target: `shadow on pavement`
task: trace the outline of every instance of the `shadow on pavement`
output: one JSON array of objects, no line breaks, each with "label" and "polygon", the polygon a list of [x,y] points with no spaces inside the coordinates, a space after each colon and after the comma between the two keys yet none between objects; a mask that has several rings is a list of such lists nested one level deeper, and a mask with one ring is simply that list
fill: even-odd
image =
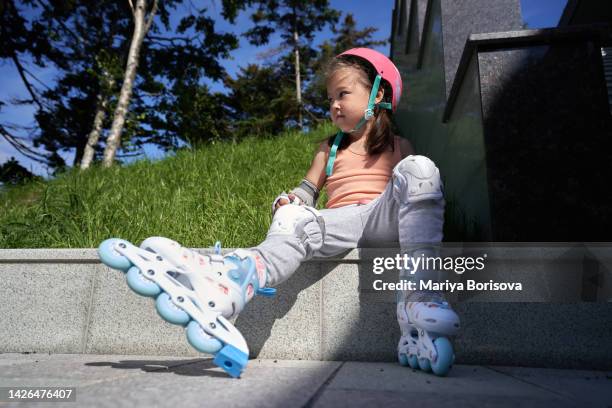
[{"label": "shadow on pavement", "polygon": [[139,369],[145,372],[168,373],[168,372],[180,375],[193,376],[203,376],[224,378],[228,377],[226,373],[219,370],[219,368],[213,364],[212,359],[198,359],[188,360],[178,359],[176,360],[122,360],[118,362],[93,362],[85,363],[86,366],[101,367],[107,366],[119,369]]}]

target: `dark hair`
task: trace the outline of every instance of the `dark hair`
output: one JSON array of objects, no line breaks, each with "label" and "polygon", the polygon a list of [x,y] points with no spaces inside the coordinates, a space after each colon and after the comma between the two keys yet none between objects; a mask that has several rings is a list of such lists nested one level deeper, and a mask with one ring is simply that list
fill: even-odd
[{"label": "dark hair", "polygon": [[[366,148],[369,155],[373,155],[381,153],[386,150],[389,145],[393,151],[394,147],[393,132],[397,133],[397,128],[393,120],[393,116],[391,111],[376,107],[374,110],[375,121],[372,130],[367,137],[366,144]],[[349,55],[345,55],[333,58],[326,68],[326,78],[330,78],[332,74],[341,69],[349,68],[358,70],[362,75],[359,75],[362,84],[368,89],[372,89],[377,73],[374,67],[366,60],[360,57]],[[382,79],[380,85],[384,91],[383,101],[392,103],[392,87],[386,80]],[[345,149],[349,144],[350,138],[346,137],[342,139],[338,149],[340,150]],[[332,146],[335,135],[327,137],[329,147]]]}]

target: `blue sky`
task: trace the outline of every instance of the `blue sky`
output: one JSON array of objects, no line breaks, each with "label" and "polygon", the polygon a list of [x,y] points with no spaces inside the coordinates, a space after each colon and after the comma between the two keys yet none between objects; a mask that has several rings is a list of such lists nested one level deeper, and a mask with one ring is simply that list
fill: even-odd
[{"label": "blue sky", "polygon": [[[379,27],[375,39],[388,39],[390,34],[392,11],[394,0],[368,1],[330,0],[331,6],[345,13],[352,13],[355,17],[359,28],[370,26]],[[521,7],[524,21],[532,28],[552,27],[556,25],[567,0],[521,0]],[[224,61],[225,66],[230,74],[234,75],[240,66],[245,66],[250,63],[264,63],[257,56],[261,51],[278,45],[282,42],[278,36],[272,38],[270,44],[264,47],[257,47],[251,46],[241,37],[240,42],[240,47],[232,53],[232,58]],[[11,61],[2,61],[0,65],[0,92],[3,99],[12,98],[27,98],[27,93]],[[24,125],[33,125],[34,106],[21,106],[17,107],[5,106],[0,114],[0,121],[4,122],[8,121]],[[26,158],[12,148],[4,139],[0,138],[0,163],[4,162],[12,156],[16,157],[21,164],[37,174],[47,175],[47,169],[43,166]],[[231,25],[219,17],[216,30],[220,31],[240,33],[251,26],[247,12],[243,13],[237,20],[236,25]],[[43,83],[53,83],[56,73],[52,67],[45,69],[37,69],[33,64],[28,68],[35,73]],[[221,5],[214,1],[208,1],[203,4],[208,7],[212,15],[219,15]],[[155,158],[161,157],[162,153],[153,147],[145,148],[146,157]],[[330,37],[332,33],[327,30],[320,33],[317,37],[317,44]],[[210,82],[213,90],[223,92],[222,84]],[[63,154],[68,163],[72,163],[73,153]],[[389,46],[383,46],[378,49],[388,55]]]}]

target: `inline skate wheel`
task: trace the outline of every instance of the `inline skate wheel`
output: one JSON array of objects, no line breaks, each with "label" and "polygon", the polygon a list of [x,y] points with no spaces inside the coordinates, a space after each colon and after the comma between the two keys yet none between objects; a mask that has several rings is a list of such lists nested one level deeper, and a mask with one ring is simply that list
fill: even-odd
[{"label": "inline skate wheel", "polygon": [[197,350],[204,353],[213,354],[217,353],[224,346],[221,342],[215,338],[208,335],[201,327],[196,321],[192,320],[187,326],[187,338],[189,343]]},{"label": "inline skate wheel", "polygon": [[409,364],[408,358],[406,354],[402,353],[398,353],[398,360],[400,365],[404,366],[408,366]]},{"label": "inline skate wheel", "polygon": [[155,297],[161,292],[161,288],[154,282],[145,277],[138,267],[134,266],[128,270],[126,278],[128,286],[135,292],[140,295],[150,297]]},{"label": "inline skate wheel", "polygon": [[436,361],[431,363],[431,368],[434,374],[441,376],[445,376],[449,371],[451,367],[454,360],[453,348],[449,340],[445,337],[439,337],[434,340],[434,345],[436,349],[437,353],[437,357]]},{"label": "inline skate wheel", "polygon": [[178,325],[185,326],[190,320],[190,316],[184,311],[175,305],[170,298],[170,297],[166,292],[162,292],[156,299],[156,309],[159,315],[165,320],[170,323]]},{"label": "inline skate wheel", "polygon": [[419,367],[418,359],[416,355],[410,355],[408,358],[408,362],[409,366],[413,369],[418,369]]},{"label": "inline skate wheel", "polygon": [[104,241],[99,245],[98,249],[98,253],[101,260],[104,264],[114,269],[122,270],[122,272],[126,272],[132,265],[128,258],[127,258],[116,251],[115,246],[119,244],[130,245],[127,241],[115,238],[111,238]]},{"label": "inline skate wheel", "polygon": [[426,358],[418,358],[418,365],[421,370],[427,372],[431,371],[431,366],[430,361]]}]

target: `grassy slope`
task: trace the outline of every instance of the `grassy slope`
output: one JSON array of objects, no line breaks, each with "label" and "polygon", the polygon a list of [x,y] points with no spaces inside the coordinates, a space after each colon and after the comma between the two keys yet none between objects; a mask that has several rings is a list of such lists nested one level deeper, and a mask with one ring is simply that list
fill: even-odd
[{"label": "grassy slope", "polygon": [[[52,181],[21,186],[0,194],[0,248],[77,247],[96,247],[103,240],[110,237],[120,237],[138,243],[147,237],[157,235],[170,237],[190,247],[210,247],[217,240],[221,240],[224,247],[250,247],[263,240],[270,222],[270,203],[279,192],[290,189],[299,183],[309,166],[318,141],[333,133],[333,127],[326,125],[307,134],[291,133],[268,139],[250,139],[238,144],[216,144],[194,151],[180,151],[176,156],[154,163],[143,161],[124,167],[116,166],[110,169],[93,168],[85,172],[71,171]],[[327,197],[321,196],[319,207],[324,205]]]}]

